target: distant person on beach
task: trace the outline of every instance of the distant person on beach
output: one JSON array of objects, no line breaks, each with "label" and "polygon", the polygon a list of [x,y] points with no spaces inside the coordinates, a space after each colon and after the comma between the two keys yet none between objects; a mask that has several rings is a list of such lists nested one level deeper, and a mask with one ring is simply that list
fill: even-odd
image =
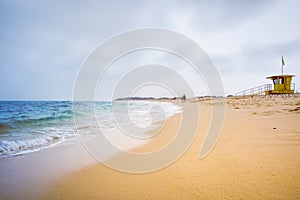
[{"label": "distant person on beach", "polygon": [[185,93],[182,97],[182,102],[185,102],[186,101],[186,97]]}]

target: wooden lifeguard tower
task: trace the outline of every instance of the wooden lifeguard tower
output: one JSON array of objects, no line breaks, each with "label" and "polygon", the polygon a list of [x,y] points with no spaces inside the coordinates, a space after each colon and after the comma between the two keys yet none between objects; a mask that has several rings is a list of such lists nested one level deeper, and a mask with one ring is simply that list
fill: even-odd
[{"label": "wooden lifeguard tower", "polygon": [[266,95],[270,95],[283,94],[281,95],[288,94],[294,94],[295,86],[294,82],[293,84],[292,82],[292,78],[296,75],[291,75],[285,74],[287,75],[276,75],[267,77],[267,79],[271,79],[273,82],[273,88],[271,84],[269,84],[270,86],[265,92]]},{"label": "wooden lifeguard tower", "polygon": [[273,95],[280,94],[282,95],[287,94],[294,94],[295,86],[294,82],[293,84],[292,82],[292,78],[296,76],[295,75],[283,74],[283,67],[285,64],[285,62],[283,56],[282,57],[282,68],[281,70],[282,74],[280,75],[271,76],[267,77],[267,79],[271,79],[273,82],[273,88],[271,84],[270,83],[271,87],[264,91],[266,95],[270,95],[275,94]]}]

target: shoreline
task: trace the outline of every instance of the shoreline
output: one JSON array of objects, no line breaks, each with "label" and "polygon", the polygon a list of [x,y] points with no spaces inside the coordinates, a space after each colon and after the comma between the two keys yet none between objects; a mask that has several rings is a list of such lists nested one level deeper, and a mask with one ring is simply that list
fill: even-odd
[{"label": "shoreline", "polygon": [[[300,160],[299,156],[300,150],[300,113],[297,109],[300,105],[300,97],[268,99],[256,97],[254,99],[248,98],[238,100],[227,98],[227,112],[223,131],[213,151],[204,159],[199,160],[199,150],[208,127],[210,115],[210,102],[205,101],[199,102],[200,107],[200,122],[197,136],[188,150],[178,160],[167,167],[154,172],[141,174],[132,174],[116,171],[98,163],[67,175],[53,185],[42,199],[59,199],[63,198],[82,199],[139,199],[143,198],[154,199],[176,199],[180,198],[197,199],[220,199],[218,198],[261,199],[295,199],[300,198]],[[171,129],[176,129],[180,117],[176,115],[167,120],[165,129],[161,131],[165,137],[161,136],[160,143],[150,142],[131,151],[134,152],[150,152],[166,143],[162,139],[169,140],[172,136]]]},{"label": "shoreline", "polygon": [[[0,186],[1,188],[0,193],[0,199],[39,199],[51,186],[53,184],[69,174],[75,172],[98,162],[85,148],[77,136],[77,137],[66,140],[58,144],[34,152],[11,156],[4,157],[0,159]],[[146,140],[144,142],[129,140],[125,136],[121,141],[117,141],[118,137],[122,136],[123,134],[115,128],[111,128],[103,132],[109,138],[116,141],[118,145],[129,151],[150,141]],[[117,155],[111,154],[108,152],[105,159],[109,159]],[[155,121],[153,127],[147,129],[153,129],[156,125],[162,123],[159,121]],[[88,135],[88,140],[92,139]]]}]

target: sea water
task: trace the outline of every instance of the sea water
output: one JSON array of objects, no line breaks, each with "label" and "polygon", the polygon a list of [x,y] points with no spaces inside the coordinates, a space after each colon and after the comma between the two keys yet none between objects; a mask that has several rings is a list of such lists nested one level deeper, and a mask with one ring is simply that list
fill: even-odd
[{"label": "sea water", "polygon": [[142,127],[151,125],[153,122],[163,120],[177,113],[181,112],[181,108],[175,104],[164,102],[136,101],[126,102],[83,102],[61,101],[0,101],[0,158],[34,152],[43,149],[56,146],[64,141],[72,140],[73,138],[78,137],[76,129],[84,130],[85,134],[92,134],[96,132],[92,129],[110,129],[125,126],[129,124],[135,124]]}]

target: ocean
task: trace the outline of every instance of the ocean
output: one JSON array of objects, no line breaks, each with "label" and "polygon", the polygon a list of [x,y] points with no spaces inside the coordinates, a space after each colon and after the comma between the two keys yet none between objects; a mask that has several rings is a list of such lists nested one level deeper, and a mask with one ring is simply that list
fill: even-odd
[{"label": "ocean", "polygon": [[125,102],[107,102],[103,101],[93,102],[52,101],[0,101],[0,158],[30,153],[43,149],[56,146],[65,141],[71,141],[78,136],[76,130],[79,129],[87,134],[95,134],[92,130],[96,128],[105,130],[125,126],[130,124],[134,124],[140,127],[145,127],[150,126],[154,122],[163,120],[175,114],[181,112],[181,108],[175,104],[164,102],[136,101]]}]

